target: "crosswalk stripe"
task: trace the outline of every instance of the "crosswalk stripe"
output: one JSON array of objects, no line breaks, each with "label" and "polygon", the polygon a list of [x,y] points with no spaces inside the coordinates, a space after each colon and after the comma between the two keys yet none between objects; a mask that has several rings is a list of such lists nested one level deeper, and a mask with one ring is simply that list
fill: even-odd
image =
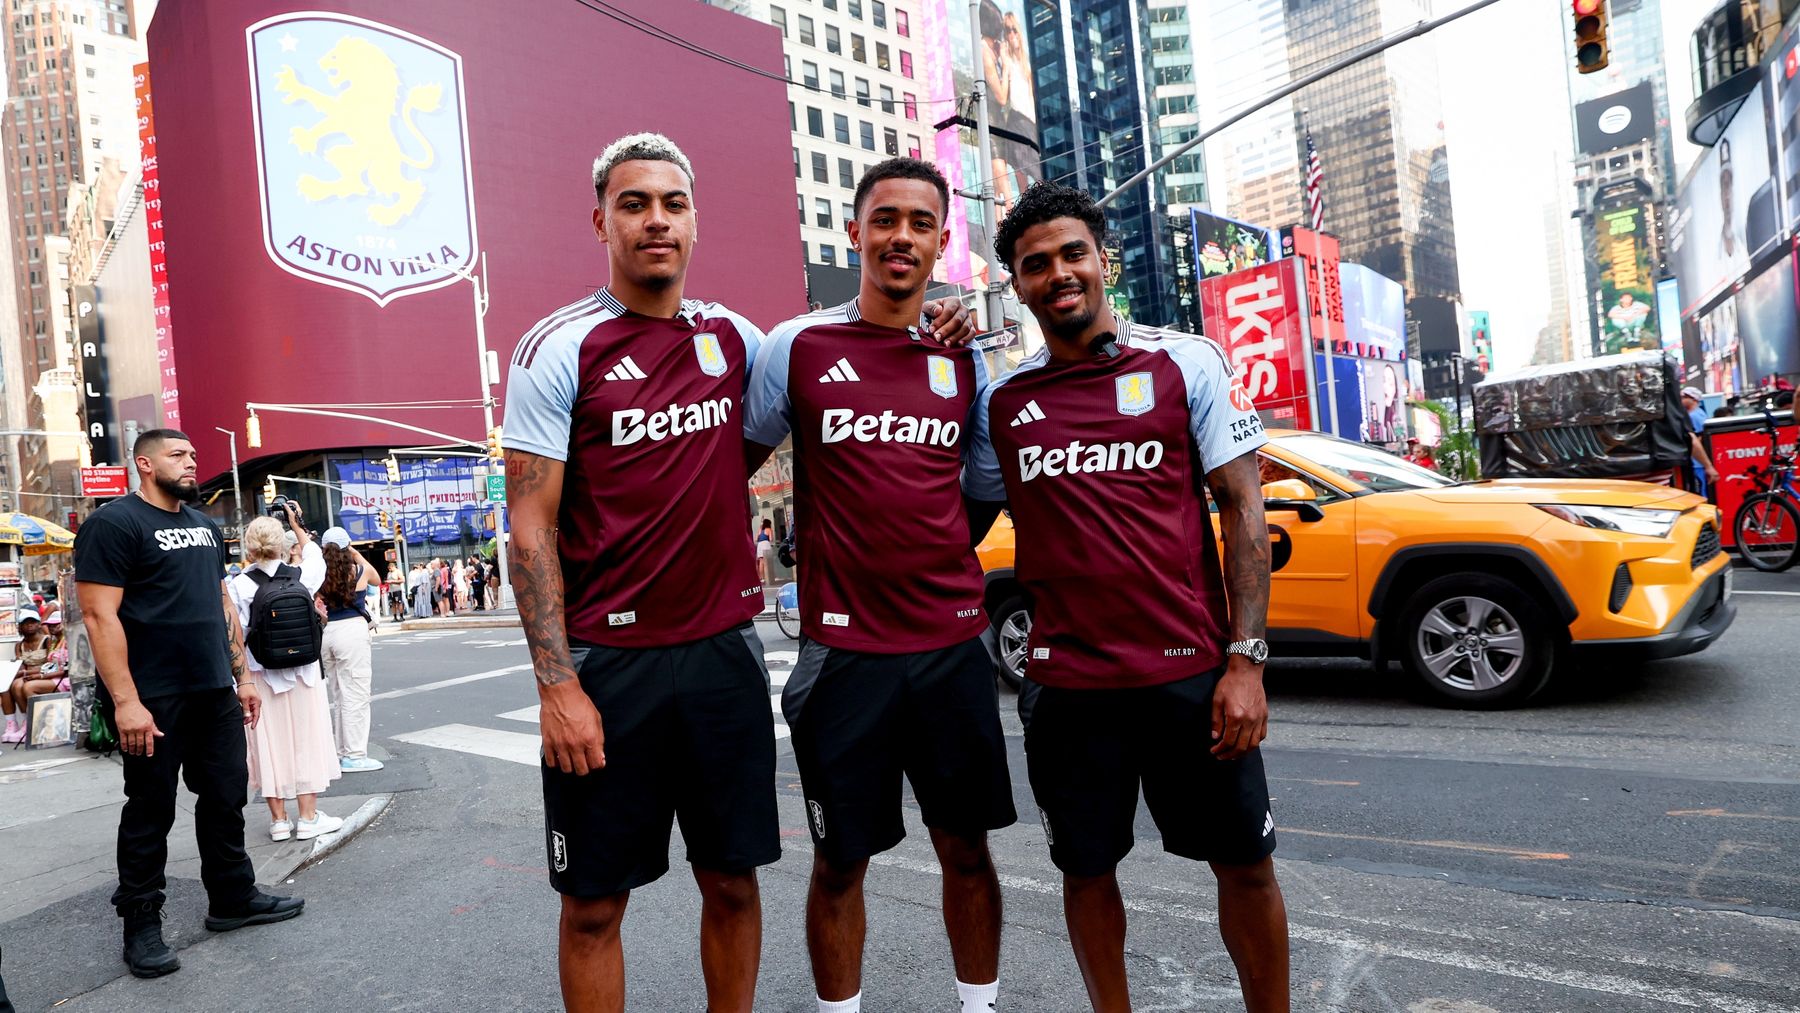
[{"label": "crosswalk stripe", "polygon": [[539,735],[497,730],[463,724],[450,724],[394,736],[399,741],[468,753],[533,766],[541,764],[541,739]]},{"label": "crosswalk stripe", "polygon": [[497,718],[532,723],[539,723],[540,719],[541,704],[535,704],[528,707],[496,715]]}]

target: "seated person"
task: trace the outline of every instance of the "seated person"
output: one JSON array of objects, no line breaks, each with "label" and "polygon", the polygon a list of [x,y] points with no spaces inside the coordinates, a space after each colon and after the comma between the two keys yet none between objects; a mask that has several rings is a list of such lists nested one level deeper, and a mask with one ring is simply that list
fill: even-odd
[{"label": "seated person", "polygon": [[23,741],[29,698],[39,694],[68,691],[65,648],[61,662],[52,662],[52,654],[61,644],[61,618],[59,613],[52,613],[51,620],[54,624],[54,636],[51,626],[41,620],[37,613],[27,610],[20,613],[19,628],[22,639],[15,646],[15,658],[22,664],[8,692],[11,706],[8,710],[9,719],[15,711],[19,717],[16,737],[10,719],[4,741],[9,742]]}]

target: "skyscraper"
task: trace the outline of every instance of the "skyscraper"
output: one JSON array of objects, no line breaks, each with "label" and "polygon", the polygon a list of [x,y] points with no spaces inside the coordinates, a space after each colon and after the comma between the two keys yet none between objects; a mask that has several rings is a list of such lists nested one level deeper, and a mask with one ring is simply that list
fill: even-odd
[{"label": "skyscraper", "polygon": [[[1343,259],[1366,265],[1404,285],[1410,297],[1458,298],[1460,289],[1450,197],[1450,166],[1444,135],[1436,49],[1429,37],[1409,42],[1347,68],[1250,117],[1209,141],[1209,164],[1230,178],[1213,182],[1227,214],[1269,226],[1302,222],[1305,138],[1310,132],[1323,165],[1324,231],[1340,237]],[[1210,58],[1219,62],[1221,117],[1247,105],[1291,79],[1430,17],[1426,0],[1207,0],[1205,28]]]},{"label": "skyscraper", "polygon": [[[66,431],[74,425],[73,414],[46,425],[46,406],[72,405],[74,368],[67,289],[66,240],[60,241],[69,194],[96,175],[106,157],[134,165],[138,148],[132,84],[133,67],[145,57],[135,0],[16,0],[0,21],[0,42],[7,56],[8,97],[0,121],[0,141],[12,203],[8,224],[13,263],[11,305],[3,308],[17,319],[18,343],[4,350],[9,388],[15,381],[23,393],[24,428]],[[17,437],[20,465],[14,486],[23,495],[22,509],[49,514],[60,496],[73,495],[81,441],[67,437]]]},{"label": "skyscraper", "polygon": [[[1192,136],[1198,121],[1187,122],[1194,75],[1191,33],[1181,4],[1142,0],[1068,0],[1059,7],[1031,4],[1030,48],[1038,90],[1038,121],[1042,140],[1044,176],[1102,196],[1162,156],[1172,138]],[[1123,307],[1135,319],[1158,325],[1182,323],[1169,205],[1172,195],[1185,203],[1202,203],[1206,194],[1203,162],[1192,155],[1121,196],[1107,209]]]}]

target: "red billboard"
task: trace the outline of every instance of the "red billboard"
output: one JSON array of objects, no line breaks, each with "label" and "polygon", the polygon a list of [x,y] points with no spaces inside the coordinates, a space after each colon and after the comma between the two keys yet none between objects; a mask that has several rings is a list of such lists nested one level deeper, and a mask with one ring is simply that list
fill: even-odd
[{"label": "red billboard", "polygon": [[[1769,468],[1770,444],[1768,434],[1754,429],[1743,429],[1734,431],[1713,431],[1706,436],[1707,446],[1720,477],[1713,491],[1713,498],[1722,512],[1722,539],[1727,548],[1735,545],[1734,523],[1738,509],[1745,497],[1754,491],[1754,484],[1747,479],[1747,470],[1753,466],[1763,472]],[[1796,437],[1800,430],[1792,424],[1776,428],[1781,454],[1791,456],[1795,453]]]},{"label": "red billboard", "polygon": [[[687,296],[721,302],[768,326],[806,307],[784,84],[680,47],[582,4],[324,2],[302,5],[267,0],[188,0],[160,7],[147,39],[156,115],[145,166],[155,166],[163,235],[167,301],[157,307],[164,328],[172,311],[182,325],[165,366],[180,375],[180,415],[200,450],[203,476],[222,472],[229,438],[212,427],[243,429],[246,402],[332,406],[482,442],[481,387],[471,289],[462,276],[485,255],[491,301],[485,320],[486,339],[502,364],[535,321],[607,283],[606,255],[592,230],[591,163],[609,141],[630,131],[660,130],[682,146],[695,166],[695,205],[703,238],[688,279]],[[780,75],[782,41],[775,27],[701,4],[614,0],[622,14],[725,57]],[[376,422],[259,411],[265,453],[437,442]],[[357,407],[426,401],[462,403],[446,407]]]},{"label": "red billboard", "polygon": [[1266,426],[1316,430],[1309,372],[1310,338],[1307,315],[1300,307],[1306,291],[1304,280],[1297,273],[1303,262],[1291,257],[1203,280],[1200,285],[1204,332],[1225,347],[1241,384],[1251,396]]}]

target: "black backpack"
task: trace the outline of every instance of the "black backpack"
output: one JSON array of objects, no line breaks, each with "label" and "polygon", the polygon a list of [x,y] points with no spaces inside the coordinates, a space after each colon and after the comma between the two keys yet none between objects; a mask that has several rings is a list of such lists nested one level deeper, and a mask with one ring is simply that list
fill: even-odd
[{"label": "black backpack", "polygon": [[253,657],[266,669],[294,668],[318,662],[321,657],[323,622],[314,605],[314,599],[301,582],[299,568],[282,564],[272,577],[260,569],[251,569],[248,574],[258,586],[250,606],[250,619],[246,635],[246,645]]}]

